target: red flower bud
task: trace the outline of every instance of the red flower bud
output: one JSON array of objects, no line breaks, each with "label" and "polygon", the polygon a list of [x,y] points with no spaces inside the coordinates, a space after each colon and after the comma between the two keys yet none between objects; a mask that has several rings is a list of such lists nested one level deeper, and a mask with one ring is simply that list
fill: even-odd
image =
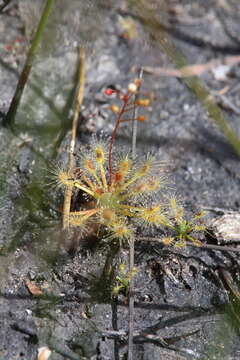
[{"label": "red flower bud", "polygon": [[104,92],[105,95],[109,96],[116,92],[116,91],[110,88],[106,88]]}]

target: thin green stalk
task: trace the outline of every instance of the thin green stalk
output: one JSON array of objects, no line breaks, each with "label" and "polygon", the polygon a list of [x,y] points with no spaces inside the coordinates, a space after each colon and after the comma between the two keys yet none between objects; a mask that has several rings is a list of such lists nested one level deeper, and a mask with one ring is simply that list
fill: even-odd
[{"label": "thin green stalk", "polygon": [[38,26],[31,45],[27,55],[26,61],[18,82],[16,90],[14,96],[12,100],[7,114],[3,122],[3,125],[13,128],[15,121],[15,116],[26,84],[33,64],[34,59],[35,59],[40,42],[44,31],[46,27],[47,20],[49,16],[53,6],[54,0],[47,0],[41,16]]}]

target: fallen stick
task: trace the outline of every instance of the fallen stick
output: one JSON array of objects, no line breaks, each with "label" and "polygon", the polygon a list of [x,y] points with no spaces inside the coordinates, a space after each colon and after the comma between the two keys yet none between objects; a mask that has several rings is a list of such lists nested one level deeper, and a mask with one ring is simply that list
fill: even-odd
[{"label": "fallen stick", "polygon": [[[83,100],[84,93],[85,77],[85,52],[84,48],[79,47],[79,76],[76,97],[74,114],[72,124],[71,142],[70,145],[68,163],[68,170],[72,169],[74,165],[74,155],[73,157],[76,141],[77,125],[80,111]],[[69,228],[69,216],[71,204],[72,192],[72,185],[68,185],[65,190],[64,198],[63,213],[63,220],[62,224],[64,229]]]}]

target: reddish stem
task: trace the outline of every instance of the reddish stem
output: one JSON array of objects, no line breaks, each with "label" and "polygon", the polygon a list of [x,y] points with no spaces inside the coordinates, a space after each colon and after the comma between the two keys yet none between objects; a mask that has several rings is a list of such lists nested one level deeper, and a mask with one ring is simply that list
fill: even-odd
[{"label": "reddish stem", "polygon": [[136,104],[127,104],[132,106],[129,106],[131,107],[125,108],[124,112],[127,112],[133,110],[136,106]]},{"label": "reddish stem", "polygon": [[121,122],[121,118],[126,109],[126,108],[128,105],[129,99],[130,99],[132,94],[129,94],[129,93],[123,97],[123,104],[121,109],[118,114],[118,115],[113,132],[112,133],[109,148],[109,184],[111,187],[112,183],[113,174],[112,163],[112,153],[113,145],[115,141],[118,128]]}]

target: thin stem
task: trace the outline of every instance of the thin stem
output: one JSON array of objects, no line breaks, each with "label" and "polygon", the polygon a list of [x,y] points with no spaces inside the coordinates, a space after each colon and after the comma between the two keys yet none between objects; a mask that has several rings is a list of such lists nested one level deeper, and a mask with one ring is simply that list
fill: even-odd
[{"label": "thin stem", "polygon": [[[136,155],[136,148],[137,130],[137,118],[136,120],[138,113],[138,108],[135,104],[133,108],[133,112],[132,133],[132,158],[134,159]],[[143,74],[143,68],[141,67],[139,71],[139,73],[138,77],[141,81]],[[141,84],[140,82],[140,85],[136,94],[135,95],[134,103],[136,102],[139,96],[139,92]]]},{"label": "thin stem", "polygon": [[202,245],[200,241],[196,239],[189,235],[186,235],[186,239],[187,239],[191,241],[197,246],[201,247],[201,245]]},{"label": "thin stem", "polygon": [[[134,101],[129,108],[128,106],[124,111],[125,112],[129,112],[127,111],[135,110],[133,109],[137,106],[136,105]],[[129,103],[128,105],[130,105]]]},{"label": "thin stem", "polygon": [[95,187],[91,180],[85,176],[83,175],[81,178],[83,181],[84,182],[88,185],[91,190],[94,191]]},{"label": "thin stem", "polygon": [[94,196],[93,190],[92,192],[91,190],[87,188],[83,185],[82,184],[77,182],[76,180],[73,184],[74,184],[74,186],[82,190],[92,196]]},{"label": "thin stem", "polygon": [[100,170],[103,186],[106,191],[107,189],[107,183],[105,174],[105,170],[102,164],[100,166]]},{"label": "thin stem", "polygon": [[118,191],[118,193],[123,191],[124,190],[130,185],[137,181],[140,177],[141,177],[143,176],[138,176],[140,175],[135,173],[131,179],[127,182],[122,185]]},{"label": "thin stem", "polygon": [[124,101],[121,109],[118,114],[118,115],[113,132],[112,133],[109,148],[109,184],[111,187],[112,183],[113,174],[112,167],[112,153],[113,145],[115,141],[118,128],[121,122],[121,118],[129,102],[129,100],[131,96],[132,95],[128,93],[126,97],[122,100]]},{"label": "thin stem", "polygon": [[[113,299],[111,303],[112,309],[112,325],[113,331],[118,331],[118,318],[117,299]],[[119,360],[119,349],[118,340],[116,337],[114,340],[114,360]]]},{"label": "thin stem", "polygon": [[8,112],[3,122],[4,126],[8,126],[12,128],[14,124],[15,120],[15,116],[26,84],[37,52],[43,33],[46,27],[47,20],[49,16],[53,6],[54,0],[47,0],[39,23],[30,48],[28,52],[25,64],[19,79],[15,93],[10,105]]},{"label": "thin stem", "polygon": [[[129,322],[128,341],[128,355],[127,360],[132,360],[133,358],[133,339],[134,311],[134,304],[133,285],[133,279],[131,279],[129,285]],[[134,264],[134,238],[131,238],[129,242],[129,270],[130,274],[133,270]]]},{"label": "thin stem", "polygon": [[94,172],[91,173],[94,178],[96,181],[97,185],[101,187],[102,184],[100,179],[96,173]]},{"label": "thin stem", "polygon": [[[96,214],[100,209],[98,208],[94,209],[88,210],[87,209],[86,214],[81,214],[82,212],[83,211],[77,212],[70,213],[70,214],[72,217],[73,218],[79,216],[81,216],[80,221],[77,225],[81,225],[85,222],[92,216]],[[85,212],[84,210],[83,213]]]},{"label": "thin stem", "polygon": [[76,216],[87,215],[91,216],[92,215],[96,213],[101,209],[99,208],[94,208],[94,209],[79,211],[74,211],[72,214],[70,211],[70,215]]}]

